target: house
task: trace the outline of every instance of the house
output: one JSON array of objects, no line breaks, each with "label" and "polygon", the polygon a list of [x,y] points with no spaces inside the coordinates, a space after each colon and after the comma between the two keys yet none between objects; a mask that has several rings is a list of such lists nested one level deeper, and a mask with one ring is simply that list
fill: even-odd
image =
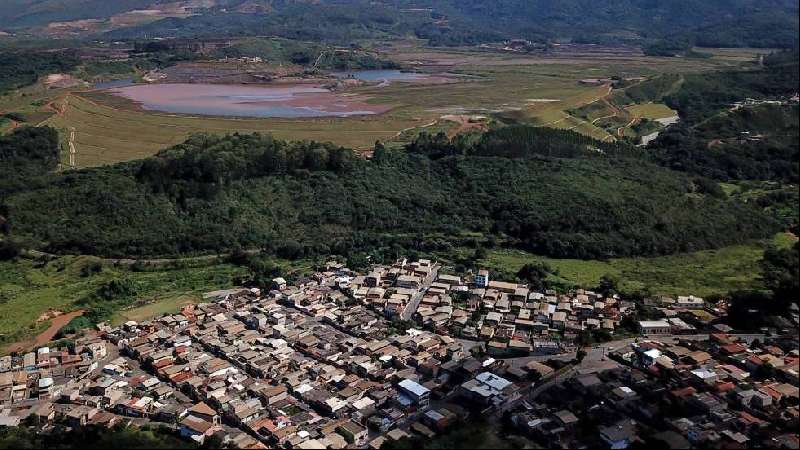
[{"label": "house", "polygon": [[187,413],[198,418],[211,423],[213,425],[218,425],[220,420],[219,416],[216,411],[209,406],[205,402],[200,402],[187,410]]},{"label": "house", "polygon": [[498,376],[490,372],[483,372],[475,377],[475,378],[464,383],[460,387],[460,394],[467,399],[475,401],[485,405],[491,405],[498,406],[509,401],[514,400],[518,391],[512,382],[504,378]]},{"label": "house", "polygon": [[657,321],[639,321],[639,328],[641,333],[645,335],[667,335],[671,333],[671,326],[669,322],[662,320]]},{"label": "house", "polygon": [[489,273],[487,269],[482,269],[478,271],[478,274],[474,278],[474,283],[475,287],[480,288],[484,288],[488,287],[489,281]]},{"label": "house", "polygon": [[33,408],[31,412],[32,416],[34,420],[37,425],[41,426],[49,424],[53,422],[55,418],[55,410],[52,402],[42,402]]},{"label": "house", "polygon": [[367,429],[356,423],[350,420],[348,420],[335,429],[336,431],[346,439],[348,443],[359,445],[367,439],[368,435]]},{"label": "house", "polygon": [[570,428],[575,426],[580,420],[570,411],[565,409],[555,413],[554,415],[557,421],[562,427],[566,428]]},{"label": "house", "polygon": [[67,424],[72,427],[84,427],[92,417],[99,411],[98,409],[83,405],[79,405],[74,407],[67,412],[66,419]]},{"label": "house", "polygon": [[540,379],[549,375],[553,373],[554,369],[538,361],[532,360],[525,366],[525,370],[529,372],[535,379]]},{"label": "house", "polygon": [[623,420],[613,425],[600,428],[600,438],[609,445],[612,450],[620,450],[625,449],[637,438],[636,431],[636,423],[631,420]]},{"label": "house", "polygon": [[427,405],[430,397],[430,390],[416,382],[408,379],[403,379],[398,385],[399,390],[415,404],[423,406]]},{"label": "house", "polygon": [[679,296],[676,303],[672,306],[675,308],[688,309],[701,309],[706,305],[703,299],[698,297],[692,296]]},{"label": "house", "polygon": [[182,437],[189,439],[191,439],[201,445],[202,445],[206,438],[215,432],[215,424],[212,423],[192,415],[187,415],[180,423],[180,427],[179,432]]},{"label": "house", "polygon": [[287,285],[287,281],[283,278],[282,277],[278,277],[272,280],[272,285],[273,289],[282,290],[286,289]]},{"label": "house", "polygon": [[562,311],[559,311],[552,314],[551,323],[552,327],[556,329],[563,329],[566,327],[567,313]]},{"label": "house", "polygon": [[422,278],[412,275],[402,275],[397,278],[395,285],[400,288],[404,288],[408,289],[419,290],[422,284]]}]

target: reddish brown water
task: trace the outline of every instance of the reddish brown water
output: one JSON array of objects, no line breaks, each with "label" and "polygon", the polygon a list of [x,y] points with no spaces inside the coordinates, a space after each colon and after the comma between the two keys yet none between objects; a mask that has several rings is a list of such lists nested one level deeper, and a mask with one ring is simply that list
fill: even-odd
[{"label": "reddish brown water", "polygon": [[222,116],[295,118],[308,117],[340,117],[378,114],[390,109],[384,105],[367,104],[363,97],[339,95],[319,86],[311,85],[301,85],[276,87],[268,86],[205,84],[145,84],[112,88],[110,92],[127,98],[141,105],[142,109],[184,114]]}]

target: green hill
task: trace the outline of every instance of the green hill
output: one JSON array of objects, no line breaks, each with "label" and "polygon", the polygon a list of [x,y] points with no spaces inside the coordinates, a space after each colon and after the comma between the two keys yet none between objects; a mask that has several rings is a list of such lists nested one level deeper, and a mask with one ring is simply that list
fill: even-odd
[{"label": "green hill", "polygon": [[[753,208],[703,191],[692,178],[650,164],[639,158],[592,151],[569,151],[570,146],[586,150],[585,137],[563,137],[568,143],[556,145],[557,136],[546,135],[541,147],[567,157],[548,157],[526,145],[500,156],[446,156],[433,160],[429,156],[377,149],[373,162],[354,158],[349,150],[316,143],[288,143],[257,135],[234,135],[226,137],[199,136],[146,160],[31,180],[31,187],[7,193],[3,206],[11,238],[50,252],[119,256],[172,255],[259,247],[287,258],[331,254],[349,255],[364,252],[389,258],[405,250],[437,251],[474,242],[476,237],[554,257],[601,258],[617,256],[654,255],[717,247],[773,234],[778,225]],[[517,133],[494,134],[477,148],[480,155],[496,154],[495,149],[516,148]],[[499,145],[506,138],[510,145]]]}]

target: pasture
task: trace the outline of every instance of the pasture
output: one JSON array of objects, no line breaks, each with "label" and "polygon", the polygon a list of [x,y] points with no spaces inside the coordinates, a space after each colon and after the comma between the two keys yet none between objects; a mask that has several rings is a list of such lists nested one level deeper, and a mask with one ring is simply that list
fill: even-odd
[{"label": "pasture", "polygon": [[586,288],[595,288],[603,275],[617,276],[622,282],[622,289],[629,291],[647,289],[654,294],[707,296],[713,294],[724,295],[731,291],[743,289],[763,289],[759,265],[767,244],[785,248],[794,244],[796,238],[786,233],[779,233],[772,241],[751,243],[726,247],[720,249],[648,258],[621,258],[602,261],[546,258],[520,251],[508,250],[491,251],[481,263],[488,268],[509,273],[516,273],[524,264],[539,261],[546,263],[559,273],[553,279]]}]

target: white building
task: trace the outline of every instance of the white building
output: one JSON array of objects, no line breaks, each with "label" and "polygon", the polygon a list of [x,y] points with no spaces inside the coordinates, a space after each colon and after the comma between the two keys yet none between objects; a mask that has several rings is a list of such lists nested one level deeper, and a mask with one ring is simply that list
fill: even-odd
[{"label": "white building", "polygon": [[489,272],[485,269],[481,269],[475,277],[474,282],[475,286],[479,288],[487,288],[489,281]]},{"label": "white building", "polygon": [[647,335],[667,335],[671,333],[671,327],[668,322],[663,320],[657,321],[640,321],[639,326],[641,333]]}]

